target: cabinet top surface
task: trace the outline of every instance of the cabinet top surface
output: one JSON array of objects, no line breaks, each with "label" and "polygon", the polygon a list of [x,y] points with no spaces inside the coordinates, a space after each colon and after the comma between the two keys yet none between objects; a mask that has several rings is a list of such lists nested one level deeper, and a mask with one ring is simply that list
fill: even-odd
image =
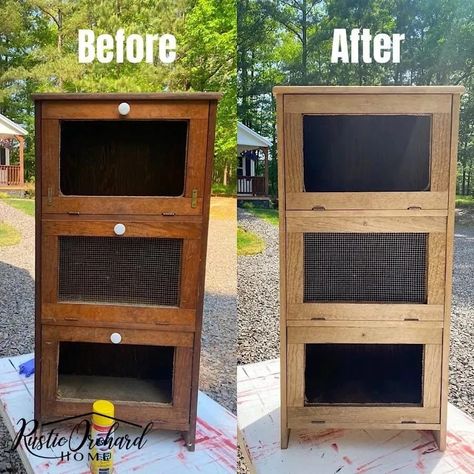
[{"label": "cabinet top surface", "polygon": [[162,92],[158,93],[40,93],[31,95],[34,101],[46,101],[58,100],[62,101],[71,100],[97,100],[101,101],[112,100],[155,100],[159,101],[164,100],[182,101],[191,100],[207,101],[218,100],[222,97],[222,93],[210,92]]},{"label": "cabinet top surface", "polygon": [[274,86],[273,91],[274,95],[285,94],[463,94],[465,90],[463,86]]}]

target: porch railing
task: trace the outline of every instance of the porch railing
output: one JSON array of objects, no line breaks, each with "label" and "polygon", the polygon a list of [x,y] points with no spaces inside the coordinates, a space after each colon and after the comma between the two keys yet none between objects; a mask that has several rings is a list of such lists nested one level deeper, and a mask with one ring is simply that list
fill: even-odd
[{"label": "porch railing", "polygon": [[7,186],[22,185],[20,170],[20,165],[0,165],[0,185],[9,185]]},{"label": "porch railing", "polygon": [[237,193],[243,195],[260,196],[264,196],[268,194],[268,192],[265,188],[265,178],[261,176],[255,176],[251,177],[238,177],[237,184]]}]

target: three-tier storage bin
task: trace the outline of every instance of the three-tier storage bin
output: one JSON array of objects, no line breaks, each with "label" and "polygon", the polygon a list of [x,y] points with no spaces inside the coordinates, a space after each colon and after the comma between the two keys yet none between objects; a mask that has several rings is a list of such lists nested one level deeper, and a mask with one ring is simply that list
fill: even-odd
[{"label": "three-tier storage bin", "polygon": [[118,419],[145,425],[152,421],[155,428],[182,431],[188,449],[194,449],[207,238],[216,110],[219,95],[210,93],[154,94],[40,94],[35,96],[36,120],[36,339],[35,418],[43,422],[90,412],[94,399],[109,399],[115,404],[115,414]]},{"label": "three-tier storage bin", "polygon": [[432,430],[441,450],[445,450],[454,214],[459,103],[463,87],[276,87],[279,179],[281,322],[281,446],[287,448],[290,429],[322,429],[335,428]]}]

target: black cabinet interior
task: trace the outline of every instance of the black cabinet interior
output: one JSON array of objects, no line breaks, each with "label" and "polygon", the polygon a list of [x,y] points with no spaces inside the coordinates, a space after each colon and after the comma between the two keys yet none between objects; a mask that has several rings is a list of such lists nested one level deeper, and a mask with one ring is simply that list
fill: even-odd
[{"label": "black cabinet interior", "polygon": [[377,405],[395,404],[421,406],[422,402],[423,358],[423,345],[415,344],[306,344],[305,376],[305,405],[343,404],[354,405],[362,404]]},{"label": "black cabinet interior", "polygon": [[116,196],[179,196],[183,194],[184,188],[188,122],[184,121],[61,121],[60,159],[60,182],[61,192],[65,195]]},{"label": "black cabinet interior", "polygon": [[304,115],[303,123],[304,184],[306,192],[350,192],[423,191],[430,189],[430,148],[431,120],[430,116],[405,115]]}]

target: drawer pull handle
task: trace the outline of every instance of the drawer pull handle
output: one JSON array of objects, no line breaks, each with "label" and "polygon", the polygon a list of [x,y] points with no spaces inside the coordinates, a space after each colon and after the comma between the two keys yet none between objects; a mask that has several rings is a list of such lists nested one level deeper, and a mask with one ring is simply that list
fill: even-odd
[{"label": "drawer pull handle", "polygon": [[316,321],[324,321],[327,319],[324,317],[312,317],[311,320]]},{"label": "drawer pull handle", "polygon": [[125,116],[129,114],[130,110],[131,109],[129,104],[125,102],[121,102],[118,107],[118,111],[120,115]]},{"label": "drawer pull handle", "polygon": [[119,223],[114,226],[114,233],[119,236],[123,235],[125,234],[126,228],[124,224]]},{"label": "drawer pull handle", "polygon": [[110,339],[113,344],[117,344],[121,343],[122,339],[122,336],[118,333],[112,333],[110,337]]}]

